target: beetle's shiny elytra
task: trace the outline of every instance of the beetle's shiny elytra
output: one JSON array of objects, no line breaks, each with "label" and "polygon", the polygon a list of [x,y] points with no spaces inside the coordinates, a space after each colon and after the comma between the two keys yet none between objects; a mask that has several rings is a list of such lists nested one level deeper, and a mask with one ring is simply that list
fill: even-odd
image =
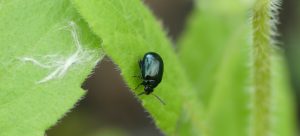
[{"label": "beetle's shiny elytra", "polygon": [[[143,85],[144,87],[144,93],[143,91],[140,95],[144,94],[148,95],[152,93],[154,88],[161,82],[163,74],[164,66],[163,60],[162,59],[159,54],[153,52],[149,52],[144,55],[143,59],[139,61],[139,65],[141,72],[141,77],[143,80],[143,82],[139,85]],[[153,94],[156,98],[158,98],[164,105],[164,102],[157,96]]]}]

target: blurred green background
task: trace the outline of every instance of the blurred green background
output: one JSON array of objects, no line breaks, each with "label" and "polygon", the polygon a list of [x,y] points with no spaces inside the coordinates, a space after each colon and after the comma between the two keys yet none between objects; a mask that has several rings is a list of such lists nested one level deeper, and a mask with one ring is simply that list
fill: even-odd
[{"label": "blurred green background", "polygon": [[[46,132],[47,136],[130,136],[155,136],[164,135],[155,126],[148,114],[137,101],[128,89],[123,81],[117,69],[111,61],[106,57],[97,67],[94,74],[83,84],[83,88],[88,89],[89,90],[85,98],[78,103],[76,108],[74,109],[55,126]],[[283,0],[283,3],[280,15],[280,20],[281,24],[278,27],[281,35],[277,39],[283,43],[280,45],[285,51],[285,55],[288,61],[288,64],[292,85],[297,103],[298,111],[300,108],[299,94],[300,88],[300,64],[297,59],[300,58],[300,46],[298,46],[300,42],[300,0]],[[145,0],[145,2],[150,8],[156,16],[163,24],[169,35],[175,43],[178,37],[184,29],[186,21],[194,6],[193,0]]]}]

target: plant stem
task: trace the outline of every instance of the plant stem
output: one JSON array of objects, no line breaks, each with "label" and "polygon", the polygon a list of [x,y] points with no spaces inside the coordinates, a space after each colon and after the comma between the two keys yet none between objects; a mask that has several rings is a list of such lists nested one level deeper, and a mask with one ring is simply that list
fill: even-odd
[{"label": "plant stem", "polygon": [[253,20],[252,24],[254,33],[253,34],[253,50],[252,54],[253,58],[253,83],[254,88],[253,105],[252,124],[251,135],[256,136],[268,136],[271,128],[271,96],[272,92],[271,87],[271,63],[272,43],[271,34],[272,36],[271,10],[272,0],[256,0],[254,6],[253,16]]}]

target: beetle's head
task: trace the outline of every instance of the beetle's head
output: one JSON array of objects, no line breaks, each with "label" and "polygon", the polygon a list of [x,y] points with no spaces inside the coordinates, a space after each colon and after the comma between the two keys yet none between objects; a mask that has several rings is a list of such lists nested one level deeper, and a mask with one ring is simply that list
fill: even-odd
[{"label": "beetle's head", "polygon": [[146,95],[149,95],[152,91],[153,93],[153,88],[150,86],[145,86],[144,90]]}]

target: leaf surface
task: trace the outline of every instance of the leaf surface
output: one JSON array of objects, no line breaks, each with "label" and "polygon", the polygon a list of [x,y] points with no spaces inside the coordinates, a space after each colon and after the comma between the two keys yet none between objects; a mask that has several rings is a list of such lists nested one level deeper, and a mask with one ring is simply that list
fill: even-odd
[{"label": "leaf surface", "polygon": [[[195,96],[193,88],[190,85],[175,53],[170,42],[163,31],[160,25],[149,11],[141,2],[140,0],[129,0],[125,1],[121,0],[101,0],[103,1],[91,0],[86,1],[78,0],[74,0],[74,3],[79,12],[88,23],[90,27],[103,41],[103,47],[108,56],[117,64],[125,81],[132,90],[139,85],[143,80],[132,77],[141,74],[137,63],[142,58],[144,54],[151,51],[160,54],[164,62],[164,73],[162,81],[155,89],[153,92],[166,102],[165,106],[159,102],[156,98],[150,95],[148,96],[140,96],[142,104],[154,119],[157,126],[166,134],[173,135],[178,133],[179,121],[182,116],[187,116],[192,125],[190,130],[194,129],[198,133],[202,132],[203,128],[202,121],[202,110],[201,104]],[[133,91],[136,93],[143,91],[143,87]]]},{"label": "leaf surface", "polygon": [[45,131],[66,114],[85,93],[81,88],[81,84],[90,73],[97,62],[101,59],[100,46],[100,39],[94,36],[89,30],[85,22],[82,21],[68,0],[0,0],[0,48],[0,126],[0,136],[43,136]]}]

